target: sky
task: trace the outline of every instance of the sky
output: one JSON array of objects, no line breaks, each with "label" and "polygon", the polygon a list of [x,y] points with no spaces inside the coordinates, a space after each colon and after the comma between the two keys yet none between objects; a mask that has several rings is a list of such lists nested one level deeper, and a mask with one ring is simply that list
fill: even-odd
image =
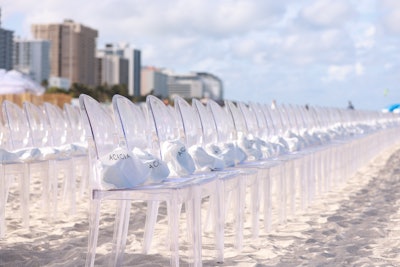
[{"label": "sky", "polygon": [[142,52],[142,65],[167,68],[181,74],[195,71],[212,73],[223,81],[225,99],[237,101],[252,101],[269,104],[273,99],[280,103],[345,108],[350,100],[357,109],[379,110],[393,103],[400,103],[400,0],[394,0],[197,0],[56,0],[43,0],[39,2],[28,0],[0,0],[2,27],[14,31],[14,35],[23,38],[31,38],[30,25],[36,23],[61,23],[66,18],[98,30],[97,46],[102,49],[106,43],[128,43]]}]

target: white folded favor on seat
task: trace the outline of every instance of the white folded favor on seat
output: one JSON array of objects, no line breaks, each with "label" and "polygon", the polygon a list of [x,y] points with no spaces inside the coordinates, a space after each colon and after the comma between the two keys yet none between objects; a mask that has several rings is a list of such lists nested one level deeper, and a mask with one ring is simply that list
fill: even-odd
[{"label": "white folded favor on seat", "polygon": [[12,163],[19,163],[17,162],[25,163],[29,163],[37,161],[42,159],[42,153],[40,149],[35,147],[26,147],[28,148],[23,148],[11,151],[5,150],[7,149],[0,148],[0,159],[3,164]]},{"label": "white folded favor on seat", "polygon": [[210,144],[206,146],[206,151],[208,151],[213,155],[223,160],[225,167],[234,167],[237,163],[241,163],[247,159],[247,156],[242,149],[237,146],[233,143],[227,143],[222,145]]},{"label": "white folded favor on seat", "polygon": [[244,136],[238,141],[238,146],[246,153],[248,157],[252,158],[254,160],[259,160],[261,159],[263,155],[259,145],[257,145],[257,143],[255,139],[248,138]]},{"label": "white folded favor on seat", "polygon": [[189,148],[189,153],[192,157],[194,159],[195,163],[200,170],[221,170],[225,167],[225,163],[222,159],[210,154],[203,148],[199,146],[193,146]]},{"label": "white folded favor on seat", "polygon": [[102,177],[102,181],[98,181],[101,183],[101,187],[105,189],[128,189],[144,183],[150,174],[150,168],[144,163],[135,155],[131,152],[123,148],[117,148],[100,158],[98,167],[100,172],[100,177]]},{"label": "white folded favor on seat", "polygon": [[57,147],[64,155],[70,157],[79,156],[83,156],[87,155],[87,147],[85,143],[70,143],[62,146]]},{"label": "white folded favor on seat", "polygon": [[40,159],[43,160],[54,160],[59,159],[67,156],[62,153],[61,154],[61,150],[54,147],[46,146],[48,147],[40,147],[39,149],[41,154]]},{"label": "white folded favor on seat", "polygon": [[178,140],[174,140],[172,141],[167,141],[162,144],[163,159],[167,162],[172,175],[184,176],[192,174],[195,170],[195,164],[193,159],[182,142]]},{"label": "white folded favor on seat", "polygon": [[147,165],[150,170],[149,178],[149,182],[159,182],[163,180],[169,176],[170,172],[170,171],[166,163],[153,155],[146,151],[144,151],[138,148],[134,148],[133,153],[135,155],[144,163]]}]

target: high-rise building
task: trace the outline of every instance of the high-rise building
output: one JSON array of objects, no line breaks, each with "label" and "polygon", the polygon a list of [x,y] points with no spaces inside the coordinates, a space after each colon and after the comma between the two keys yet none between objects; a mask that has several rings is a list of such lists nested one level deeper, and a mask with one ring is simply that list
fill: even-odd
[{"label": "high-rise building", "polygon": [[129,81],[129,63],[128,59],[124,58],[117,54],[109,53],[110,45],[107,45],[105,50],[97,50],[98,73],[97,82],[98,85],[102,84],[115,85],[119,84],[128,87]]},{"label": "high-rise building", "polygon": [[203,72],[194,72],[186,74],[176,74],[167,70],[163,72],[168,74],[168,86],[169,96],[172,97],[175,95],[178,95],[185,98],[209,98],[218,101],[223,99],[223,85],[221,80],[216,76],[212,74]]},{"label": "high-rise building", "polygon": [[70,20],[64,20],[63,24],[34,24],[31,28],[32,34],[35,38],[45,40],[50,40],[51,44],[50,56],[51,76],[67,78],[73,83],[80,83],[88,85],[95,85],[95,71],[96,61],[95,57],[96,49],[96,39],[98,35],[98,31]]},{"label": "high-rise building", "polygon": [[[99,50],[97,54],[98,56],[98,64],[102,65],[97,67],[104,73],[106,71],[103,69],[105,66],[104,60],[107,58],[114,58],[115,62],[117,56],[123,59],[127,60],[128,66],[128,72],[127,70],[128,81],[127,86],[128,90],[128,94],[132,96],[140,96],[141,84],[141,51],[139,50],[130,48],[128,44],[122,43],[117,45],[109,44],[106,45],[105,49]],[[98,81],[103,78],[97,78]],[[123,68],[122,71],[125,71]],[[125,76],[125,72],[123,73]],[[115,72],[115,70],[112,71]]]},{"label": "high-rise building", "polygon": [[1,8],[0,11],[0,68],[2,69],[11,70],[13,67],[13,38],[14,32],[10,30],[3,29],[1,26]]},{"label": "high-rise building", "polygon": [[[130,79],[131,83],[131,87],[129,88],[132,88],[131,92],[132,92],[134,96],[140,96],[141,78],[141,51],[136,49],[133,49],[132,53],[133,53],[132,57],[130,60],[130,75],[132,75],[132,79]],[[128,52],[129,54],[129,49]]]},{"label": "high-rise building", "polygon": [[168,97],[169,93],[168,92],[168,75],[167,75],[161,71],[163,70],[153,67],[143,67],[141,71],[141,92],[140,92],[142,96],[152,93],[154,95],[164,98]]},{"label": "high-rise building", "polygon": [[204,72],[196,72],[196,75],[202,80],[203,86],[203,97],[212,99],[216,101],[223,100],[223,84],[222,80],[218,77],[212,74]]},{"label": "high-rise building", "polygon": [[49,81],[50,69],[49,52],[50,54],[50,41],[46,40],[32,40],[14,39],[14,69],[15,69],[29,76],[38,83],[42,83],[44,80]]}]

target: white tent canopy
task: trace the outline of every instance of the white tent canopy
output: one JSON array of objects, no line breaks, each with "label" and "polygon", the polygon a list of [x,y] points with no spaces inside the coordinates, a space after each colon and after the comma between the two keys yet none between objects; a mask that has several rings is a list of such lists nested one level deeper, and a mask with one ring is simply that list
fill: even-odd
[{"label": "white tent canopy", "polygon": [[45,88],[35,81],[28,76],[21,73],[15,70],[6,71],[5,69],[0,69],[0,94],[18,94],[28,92],[38,95],[45,93]]}]

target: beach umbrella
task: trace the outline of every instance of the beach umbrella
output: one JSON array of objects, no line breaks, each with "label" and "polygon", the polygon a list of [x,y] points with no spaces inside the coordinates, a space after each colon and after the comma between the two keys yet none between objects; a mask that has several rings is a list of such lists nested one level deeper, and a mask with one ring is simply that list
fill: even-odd
[{"label": "beach umbrella", "polygon": [[381,111],[385,112],[393,112],[398,113],[400,108],[400,103],[394,103],[396,104],[392,104],[388,106]]}]

